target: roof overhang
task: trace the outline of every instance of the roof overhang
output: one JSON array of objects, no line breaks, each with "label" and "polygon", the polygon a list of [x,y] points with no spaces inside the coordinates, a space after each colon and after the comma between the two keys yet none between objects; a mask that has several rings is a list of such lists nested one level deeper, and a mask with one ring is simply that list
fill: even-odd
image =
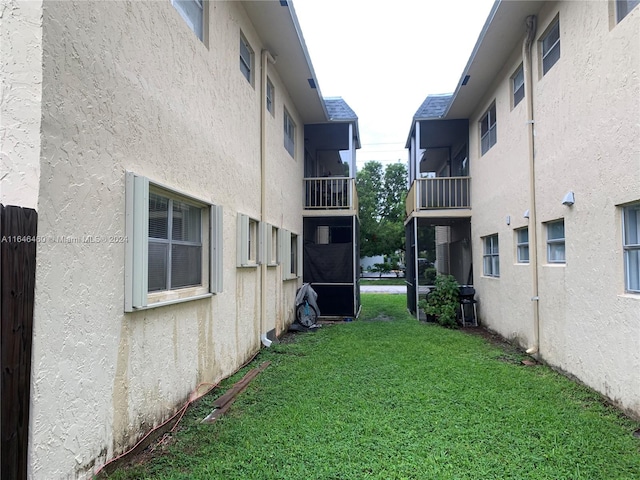
[{"label": "roof overhang", "polygon": [[286,1],[274,0],[261,0],[257,1],[244,1],[243,5],[257,33],[263,42],[265,47],[276,60],[275,69],[286,87],[287,91],[304,123],[319,123],[328,121],[328,114],[319,88],[318,83],[295,11],[291,0]]},{"label": "roof overhang", "polygon": [[530,15],[537,15],[545,2],[539,0],[533,1],[505,1],[497,0],[492,8],[456,88],[453,99],[444,116],[449,119],[468,118],[472,115],[485,94],[490,88],[495,79],[496,75],[503,67],[516,46],[521,46],[526,32],[526,18]]}]

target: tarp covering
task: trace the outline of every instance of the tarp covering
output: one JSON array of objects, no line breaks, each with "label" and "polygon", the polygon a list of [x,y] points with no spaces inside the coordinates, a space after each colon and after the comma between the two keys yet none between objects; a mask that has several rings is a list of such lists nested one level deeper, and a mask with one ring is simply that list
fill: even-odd
[{"label": "tarp covering", "polygon": [[304,247],[304,281],[315,283],[353,283],[353,243],[337,243],[335,244],[306,244]]}]

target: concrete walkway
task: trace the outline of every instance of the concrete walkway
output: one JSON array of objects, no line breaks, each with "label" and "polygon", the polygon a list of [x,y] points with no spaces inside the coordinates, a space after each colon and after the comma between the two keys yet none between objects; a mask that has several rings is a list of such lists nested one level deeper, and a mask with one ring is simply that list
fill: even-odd
[{"label": "concrete walkway", "polygon": [[399,294],[407,294],[406,286],[400,285],[361,285],[360,288],[361,293],[376,293]]}]

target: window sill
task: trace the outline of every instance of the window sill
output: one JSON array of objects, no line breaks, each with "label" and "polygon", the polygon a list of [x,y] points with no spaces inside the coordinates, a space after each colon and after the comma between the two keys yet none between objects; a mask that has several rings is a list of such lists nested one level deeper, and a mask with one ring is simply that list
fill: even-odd
[{"label": "window sill", "polygon": [[260,265],[257,263],[251,263],[249,264],[242,264],[237,266],[237,268],[256,268]]},{"label": "window sill", "polygon": [[553,268],[566,267],[566,263],[561,263],[557,262],[559,263],[545,263],[541,265],[544,267],[549,267]]},{"label": "window sill", "polygon": [[284,281],[296,280],[300,278],[300,277],[296,275],[297,276],[291,276],[283,278],[283,282]]},{"label": "window sill", "polygon": [[625,292],[625,293],[618,295],[618,297],[623,298],[630,299],[638,301],[640,301],[640,292],[636,293],[632,292]]},{"label": "window sill", "polygon": [[150,303],[144,307],[134,307],[132,311],[135,312],[137,311],[148,310],[165,306],[188,302],[213,297],[213,293],[206,293],[204,294],[186,297],[173,298],[171,299],[158,301],[154,303]]}]

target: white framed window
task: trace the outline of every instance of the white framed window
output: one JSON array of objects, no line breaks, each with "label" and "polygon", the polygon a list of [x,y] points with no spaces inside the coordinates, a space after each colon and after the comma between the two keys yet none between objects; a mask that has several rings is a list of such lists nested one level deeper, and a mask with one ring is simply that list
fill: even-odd
[{"label": "white framed window", "polygon": [[270,224],[265,224],[266,231],[265,235],[266,239],[266,258],[267,266],[273,267],[278,265],[281,261],[280,256],[280,247],[279,242],[280,236],[278,228]]},{"label": "white framed window", "polygon": [[525,96],[524,73],[522,63],[511,77],[512,101],[512,107],[516,107]]},{"label": "white framed window", "polygon": [[201,298],[222,291],[222,209],[207,202],[151,181],[145,177],[127,171],[126,176],[126,229],[128,241],[125,252],[125,311],[131,311]]},{"label": "white framed window", "polygon": [[283,269],[282,272],[284,280],[294,279],[299,277],[300,271],[301,246],[298,235],[289,231],[280,228],[280,243],[282,250],[281,256]]},{"label": "white framed window", "polygon": [[238,213],[238,218],[237,243],[237,267],[255,267],[262,261],[262,246],[263,228],[260,228],[260,222],[246,215]]},{"label": "white framed window", "polygon": [[560,58],[560,41],[559,18],[556,18],[543,35],[540,40],[542,67],[542,74],[545,75]]},{"label": "white framed window", "polygon": [[201,41],[204,41],[204,30],[205,12],[203,0],[171,0],[171,2],[174,7],[180,14],[186,23]]},{"label": "white framed window", "polygon": [[562,219],[546,223],[547,241],[547,259],[548,263],[555,263],[562,264],[566,263],[565,248],[565,233],[564,220]]},{"label": "white framed window", "polygon": [[529,242],[528,227],[524,227],[516,230],[516,240],[517,262],[520,263],[529,263]]},{"label": "white framed window", "polygon": [[240,69],[243,75],[252,86],[253,84],[253,73],[254,53],[249,43],[246,39],[242,32],[240,32],[240,59],[239,61]]},{"label": "white framed window", "polygon": [[500,277],[498,235],[494,234],[483,238],[484,251],[483,256],[483,275],[490,277]]},{"label": "white framed window", "polygon": [[616,16],[616,23],[619,23],[622,19],[626,17],[629,12],[634,8],[640,4],[640,0],[615,0]]},{"label": "white framed window", "polygon": [[295,158],[295,134],[296,126],[285,107],[283,116],[284,118],[284,146],[291,156]]},{"label": "white framed window", "polygon": [[497,141],[497,132],[496,109],[495,101],[484,114],[480,121],[481,149],[481,154],[484,155]]},{"label": "white framed window", "polygon": [[275,90],[271,80],[267,76],[266,95],[266,109],[270,112],[272,116],[275,116]]},{"label": "white framed window", "polygon": [[625,291],[635,293],[640,293],[640,202],[624,207],[622,213],[623,229],[623,244],[625,271]]}]

